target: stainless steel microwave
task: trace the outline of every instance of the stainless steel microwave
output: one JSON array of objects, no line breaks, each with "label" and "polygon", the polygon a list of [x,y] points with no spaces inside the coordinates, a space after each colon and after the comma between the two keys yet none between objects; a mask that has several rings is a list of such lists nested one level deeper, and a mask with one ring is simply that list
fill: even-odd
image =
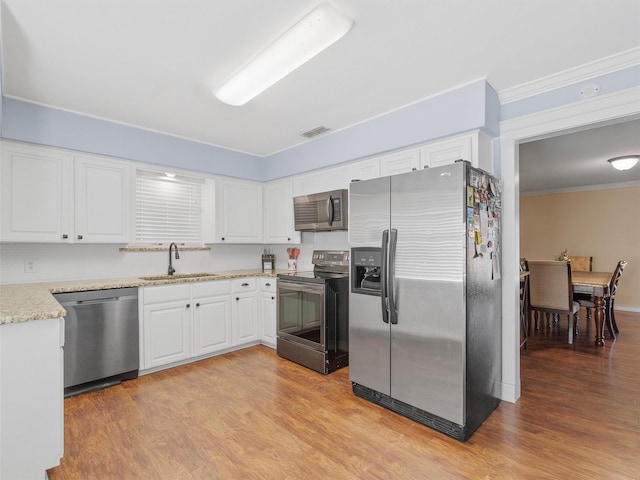
[{"label": "stainless steel microwave", "polygon": [[294,205],[295,227],[295,231],[322,231],[347,230],[348,226],[347,212],[348,210],[348,190],[342,189],[314,194],[294,197]]}]

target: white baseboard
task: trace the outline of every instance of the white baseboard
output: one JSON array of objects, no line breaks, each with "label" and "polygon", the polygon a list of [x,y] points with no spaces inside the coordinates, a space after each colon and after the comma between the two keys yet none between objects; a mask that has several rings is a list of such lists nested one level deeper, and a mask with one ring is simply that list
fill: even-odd
[{"label": "white baseboard", "polygon": [[519,388],[516,388],[516,385],[506,383],[502,382],[501,387],[501,400],[511,403],[515,403],[520,396]]},{"label": "white baseboard", "polygon": [[618,311],[624,311],[631,312],[640,313],[640,307],[634,306],[630,306],[618,305],[616,304],[614,308]]}]

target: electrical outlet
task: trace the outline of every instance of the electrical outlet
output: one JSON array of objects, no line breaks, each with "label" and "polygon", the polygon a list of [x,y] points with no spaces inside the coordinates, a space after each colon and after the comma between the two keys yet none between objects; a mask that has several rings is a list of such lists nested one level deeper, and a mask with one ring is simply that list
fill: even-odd
[{"label": "electrical outlet", "polygon": [[36,264],[35,260],[31,259],[25,259],[24,262],[24,269],[25,273],[32,273],[36,272]]}]

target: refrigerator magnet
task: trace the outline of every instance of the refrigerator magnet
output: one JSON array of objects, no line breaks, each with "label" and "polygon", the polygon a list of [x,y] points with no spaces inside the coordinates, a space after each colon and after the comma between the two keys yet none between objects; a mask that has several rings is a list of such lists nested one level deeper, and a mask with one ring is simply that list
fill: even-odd
[{"label": "refrigerator magnet", "polygon": [[470,171],[469,176],[469,184],[474,187],[476,188],[479,187],[480,181],[477,173],[473,171]]}]

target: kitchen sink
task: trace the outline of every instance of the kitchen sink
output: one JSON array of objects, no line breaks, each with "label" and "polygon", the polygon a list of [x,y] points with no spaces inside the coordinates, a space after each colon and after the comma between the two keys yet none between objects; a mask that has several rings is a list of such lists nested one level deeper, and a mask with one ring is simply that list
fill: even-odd
[{"label": "kitchen sink", "polygon": [[150,281],[178,279],[193,278],[209,278],[218,276],[217,274],[211,273],[183,273],[181,274],[175,274],[171,275],[165,274],[152,276],[148,276],[138,277],[144,280]]}]

